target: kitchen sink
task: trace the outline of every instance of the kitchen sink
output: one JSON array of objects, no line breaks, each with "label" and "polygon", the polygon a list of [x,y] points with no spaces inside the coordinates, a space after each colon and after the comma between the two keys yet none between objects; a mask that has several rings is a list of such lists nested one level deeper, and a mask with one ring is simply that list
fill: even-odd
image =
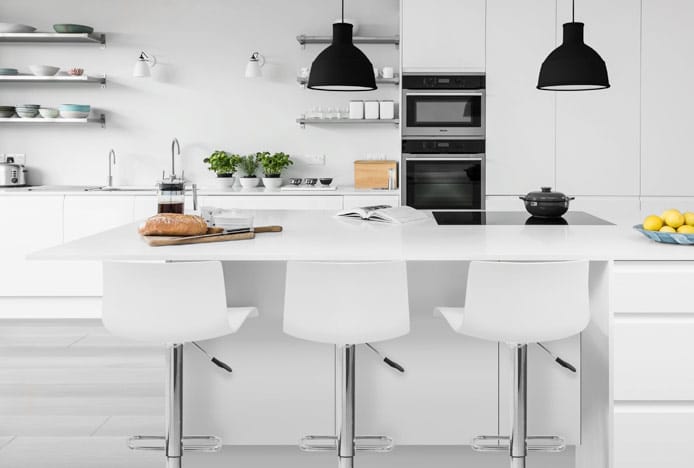
[{"label": "kitchen sink", "polygon": [[142,191],[149,191],[153,192],[157,189],[151,186],[103,186],[101,187],[91,187],[85,190],[87,191],[104,192],[119,192]]}]

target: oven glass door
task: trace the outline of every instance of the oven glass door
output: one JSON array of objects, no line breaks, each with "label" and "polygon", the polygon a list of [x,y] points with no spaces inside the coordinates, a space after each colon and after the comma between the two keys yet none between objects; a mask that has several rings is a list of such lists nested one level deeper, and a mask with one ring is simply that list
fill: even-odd
[{"label": "oven glass door", "polygon": [[482,209],[483,185],[482,160],[473,158],[460,159],[434,158],[413,158],[406,160],[406,179],[405,184],[406,192],[405,196],[407,205],[419,209],[431,209],[478,210]]},{"label": "oven glass door", "polygon": [[483,127],[483,96],[481,92],[441,92],[437,93],[417,92],[407,92],[406,97],[406,128],[411,129],[430,129],[435,128],[448,129],[452,132],[456,129],[464,129],[481,131]]}]

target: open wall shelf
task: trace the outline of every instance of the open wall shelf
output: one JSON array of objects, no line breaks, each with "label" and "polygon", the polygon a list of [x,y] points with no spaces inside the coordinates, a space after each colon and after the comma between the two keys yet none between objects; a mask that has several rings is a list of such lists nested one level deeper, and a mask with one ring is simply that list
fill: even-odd
[{"label": "open wall shelf", "polygon": [[[400,42],[400,37],[397,35],[393,36],[353,36],[353,44],[381,44],[399,46]],[[299,44],[303,47],[307,44],[330,44],[332,41],[332,36],[322,36],[298,35],[296,38]]]},{"label": "open wall shelf", "polygon": [[42,32],[34,32],[32,33],[0,33],[0,43],[86,43],[106,45],[106,38],[105,34],[99,33],[64,33]]},{"label": "open wall shelf", "polygon": [[[400,82],[400,78],[397,74],[392,78],[385,78],[381,77],[375,79],[377,84],[392,85],[397,86]],[[302,88],[306,88],[307,82],[308,82],[308,78],[297,77],[297,82]]]},{"label": "open wall shelf", "polygon": [[390,124],[397,127],[399,124],[399,119],[324,119],[300,118],[295,121],[304,129],[306,125],[367,125]]},{"label": "open wall shelf", "polygon": [[61,84],[66,83],[99,84],[104,87],[106,83],[106,76],[71,76],[67,75],[47,76],[21,75],[0,75],[0,83],[48,83]]},{"label": "open wall shelf", "polygon": [[75,125],[99,124],[103,127],[105,127],[106,121],[105,114],[101,113],[96,117],[85,118],[81,119],[75,118],[43,118],[39,116],[32,118],[22,118],[18,117],[0,118],[0,124],[4,125]]}]

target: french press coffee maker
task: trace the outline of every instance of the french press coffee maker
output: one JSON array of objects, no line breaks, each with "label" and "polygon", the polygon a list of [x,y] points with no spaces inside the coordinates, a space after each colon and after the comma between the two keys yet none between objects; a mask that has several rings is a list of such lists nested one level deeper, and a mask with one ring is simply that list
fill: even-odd
[{"label": "french press coffee maker", "polygon": [[[175,157],[176,151],[180,156],[180,145],[177,139],[173,139],[171,149],[171,173],[167,178],[164,171],[162,174],[162,179],[157,185],[158,213],[175,213],[184,214],[185,200],[186,183],[183,171],[180,178],[176,175],[175,168]],[[191,184],[193,199],[193,210],[197,211],[198,207],[197,190],[197,184]]]}]

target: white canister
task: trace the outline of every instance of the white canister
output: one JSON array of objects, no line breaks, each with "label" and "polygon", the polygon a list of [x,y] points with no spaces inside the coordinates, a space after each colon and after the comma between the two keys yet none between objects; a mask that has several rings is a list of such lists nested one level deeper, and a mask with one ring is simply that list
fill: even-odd
[{"label": "white canister", "polygon": [[394,77],[394,68],[389,66],[386,66],[382,68],[382,77],[385,78],[390,79]]},{"label": "white canister", "polygon": [[379,119],[379,101],[364,101],[364,119]]},{"label": "white canister", "polygon": [[380,115],[380,119],[394,119],[395,117],[394,101],[390,100],[380,101],[379,106]]},{"label": "white canister", "polygon": [[349,106],[349,119],[364,119],[364,101],[350,101]]}]

